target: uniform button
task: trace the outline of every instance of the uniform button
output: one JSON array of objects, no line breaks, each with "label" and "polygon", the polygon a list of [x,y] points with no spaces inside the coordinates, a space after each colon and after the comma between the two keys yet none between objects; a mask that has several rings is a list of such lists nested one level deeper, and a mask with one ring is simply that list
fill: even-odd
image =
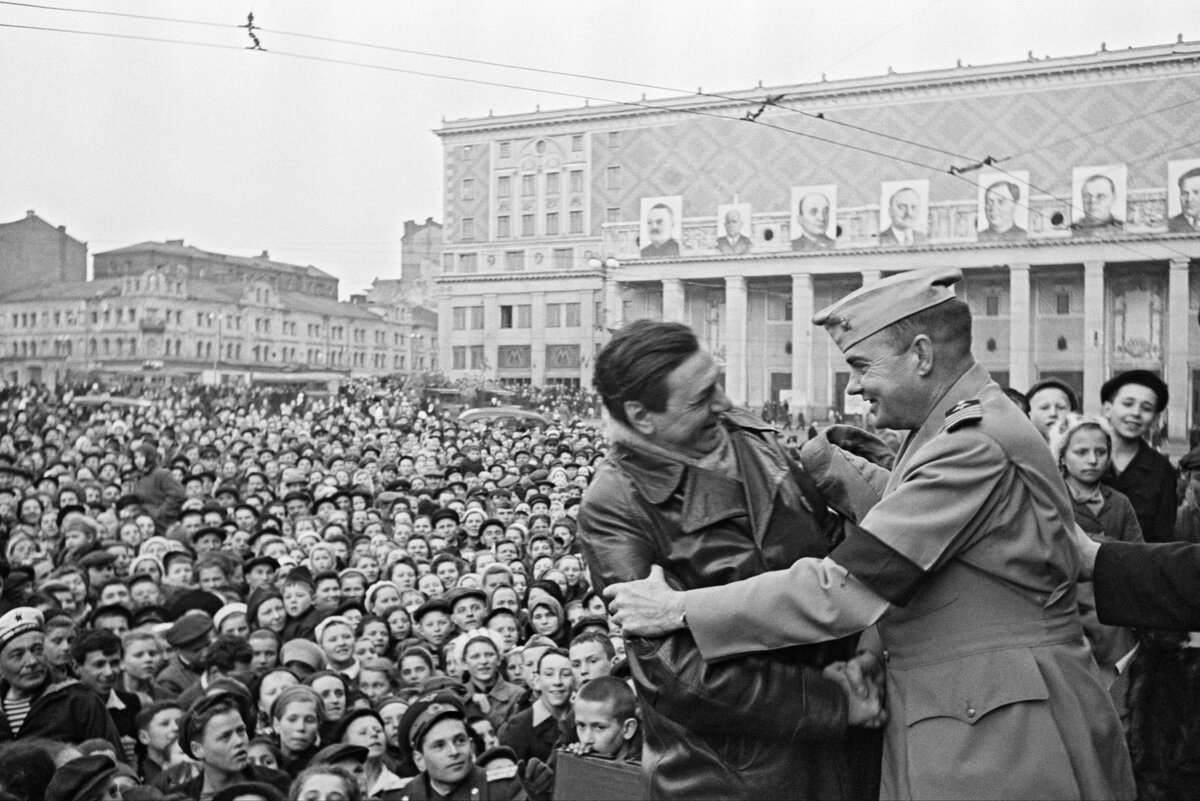
[{"label": "uniform button", "polygon": [[976,715],[976,711],[974,707],[969,707],[966,711],[967,717],[972,718]]},{"label": "uniform button", "polygon": [[890,653],[888,650],[884,650],[882,653],[883,658],[886,663],[890,662]]}]

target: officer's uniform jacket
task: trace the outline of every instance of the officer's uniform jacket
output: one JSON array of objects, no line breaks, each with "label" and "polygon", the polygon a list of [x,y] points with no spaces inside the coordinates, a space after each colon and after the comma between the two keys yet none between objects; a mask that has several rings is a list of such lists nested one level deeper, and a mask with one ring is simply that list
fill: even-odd
[{"label": "officer's uniform jacket", "polygon": [[[687,593],[687,620],[706,660],[836,637],[877,622],[886,662],[889,719],[885,729],[882,798],[1132,798],[1135,792],[1122,728],[1086,645],[1076,605],[1077,555],[1067,529],[1074,524],[1069,496],[1051,455],[1037,431],[978,364],[961,377],[904,443],[881,500],[869,508],[847,509],[846,539],[824,560],[802,559],[791,568],[734,584]],[[856,464],[859,473],[878,468]]]},{"label": "officer's uniform jacket", "polygon": [[442,795],[431,787],[427,774],[423,772],[415,777],[400,791],[390,791],[403,801],[438,801],[442,799],[446,801],[526,801],[528,797],[517,775],[517,767],[509,765],[486,770],[477,766],[473,767],[471,773],[447,795]]}]

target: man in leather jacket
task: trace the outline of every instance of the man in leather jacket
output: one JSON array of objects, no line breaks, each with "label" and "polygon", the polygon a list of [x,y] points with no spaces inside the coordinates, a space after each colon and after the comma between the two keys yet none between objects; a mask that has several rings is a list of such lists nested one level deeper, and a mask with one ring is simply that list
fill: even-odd
[{"label": "man in leather jacket", "polygon": [[[734,410],[720,386],[718,368],[686,325],[642,320],[618,332],[597,358],[595,384],[610,414],[611,450],[584,497],[579,517],[581,543],[596,588],[645,576],[655,564],[664,566],[668,581],[678,589],[720,585],[788,566],[802,556],[823,557],[830,549],[831,516],[811,482],[777,442],[774,429],[744,410]],[[859,798],[874,795],[877,765],[870,757],[870,732],[847,737],[850,724],[878,725],[882,718],[878,692],[865,699],[849,693],[839,674],[855,653],[856,638],[773,651],[711,665],[704,662],[689,631],[683,630],[660,639],[631,638],[626,647],[641,706],[645,739],[643,759],[652,798]],[[850,765],[849,754],[861,752],[864,766]]]}]

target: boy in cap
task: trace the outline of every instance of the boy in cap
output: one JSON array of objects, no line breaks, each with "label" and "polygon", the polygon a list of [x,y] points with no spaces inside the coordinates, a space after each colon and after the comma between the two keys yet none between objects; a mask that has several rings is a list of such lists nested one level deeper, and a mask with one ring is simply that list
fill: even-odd
[{"label": "boy in cap", "polygon": [[185,614],[173,624],[166,634],[167,643],[175,648],[175,652],[156,676],[155,685],[160,697],[177,697],[199,680],[202,671],[199,662],[200,657],[212,639],[214,631],[212,619],[206,612],[193,611]]},{"label": "boy in cap", "polygon": [[121,796],[115,781],[117,774],[116,764],[109,756],[102,754],[95,754],[72,760],[62,765],[56,772],[46,789],[45,796],[46,801],[117,801]]},{"label": "boy in cap", "polygon": [[77,744],[92,738],[102,738],[113,744],[115,754],[124,753],[119,732],[100,698],[84,684],[75,680],[55,683],[45,659],[45,639],[42,613],[30,607],[19,607],[0,617],[0,741],[41,737]]},{"label": "boy in cap", "polygon": [[179,743],[185,754],[201,763],[201,774],[173,786],[169,785],[166,773],[159,781],[158,788],[167,794],[178,793],[190,799],[208,799],[229,786],[242,782],[264,782],[285,793],[290,783],[289,777],[282,771],[251,763],[248,750],[249,739],[244,708],[234,693],[220,692],[197,699],[179,720]]},{"label": "boy in cap", "polygon": [[429,801],[433,799],[463,799],[487,798],[520,801],[524,799],[548,800],[553,786],[553,776],[549,769],[538,760],[531,760],[526,768],[524,782],[518,767],[512,765],[488,772],[475,764],[466,716],[461,707],[439,696],[431,700],[417,701],[406,715],[407,730],[400,732],[412,748],[414,762],[420,773],[404,787],[403,801]]},{"label": "boy in cap", "polygon": [[1174,528],[1177,505],[1175,474],[1167,457],[1155,450],[1147,441],[1155,422],[1168,403],[1167,385],[1155,374],[1147,370],[1132,370],[1116,375],[1101,386],[1102,413],[1108,420],[1114,432],[1110,465],[1101,482],[1127,496],[1131,502],[1146,542],[1167,542],[1177,539]]}]

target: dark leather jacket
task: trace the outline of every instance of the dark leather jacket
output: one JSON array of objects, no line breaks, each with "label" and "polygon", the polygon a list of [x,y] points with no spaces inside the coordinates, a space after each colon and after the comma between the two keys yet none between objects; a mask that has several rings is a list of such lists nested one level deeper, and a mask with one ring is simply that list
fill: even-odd
[{"label": "dark leather jacket", "polygon": [[[645,741],[644,761],[653,797],[748,799],[773,798],[847,798],[856,795],[845,765],[846,702],[838,686],[820,675],[821,666],[854,654],[856,638],[779,650],[711,664],[702,660],[690,633],[684,630],[662,639],[630,638],[626,648],[641,703]],[[747,412],[734,409],[723,417],[737,456],[739,480],[670,460],[624,441],[614,443],[584,497],[579,517],[580,539],[595,587],[646,577],[652,564],[662,565],[672,586],[682,589],[719,585],[790,566],[799,557],[827,555],[830,545],[820,523],[828,513],[814,487],[778,444],[774,429]]]}]

